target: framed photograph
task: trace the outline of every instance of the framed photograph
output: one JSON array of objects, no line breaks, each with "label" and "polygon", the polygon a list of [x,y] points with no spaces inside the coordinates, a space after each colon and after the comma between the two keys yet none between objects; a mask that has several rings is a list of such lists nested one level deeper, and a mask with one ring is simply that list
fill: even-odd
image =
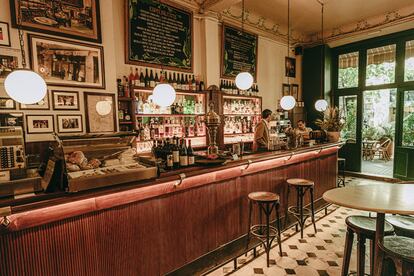
[{"label": "framed photograph", "polygon": [[18,15],[20,15],[22,28],[30,31],[39,32],[62,37],[62,36],[77,39],[101,43],[100,11],[99,4],[99,0],[44,0],[40,1],[26,0],[10,0],[11,13],[12,19],[12,26],[17,29],[17,21]]},{"label": "framed photograph", "polygon": [[289,96],[291,91],[290,90],[290,85],[285,83],[283,83],[282,86],[282,96]]},{"label": "framed photograph", "polygon": [[10,35],[9,24],[6,22],[4,22],[0,21],[0,46],[5,46],[9,47],[11,46]]},{"label": "framed photograph", "polygon": [[82,117],[82,115],[57,115],[57,124],[58,132],[61,133],[66,133],[83,132]]},{"label": "framed photograph", "polygon": [[45,97],[40,101],[34,104],[19,104],[21,110],[48,110],[50,109],[49,102],[49,93],[47,92]]},{"label": "framed photograph", "polygon": [[297,84],[291,84],[291,95],[297,100],[298,100],[299,90],[299,85]]},{"label": "framed photograph", "polygon": [[62,91],[52,90],[52,95],[53,109],[56,110],[79,110],[79,94],[78,92],[70,91]]},{"label": "framed photograph", "polygon": [[16,104],[14,100],[10,98],[2,97],[0,97],[0,110],[11,109],[16,109]]},{"label": "framed photograph", "polygon": [[82,87],[105,88],[104,73],[104,66],[103,47],[77,42],[68,41],[60,39],[28,34],[31,68],[42,76],[48,84],[58,86],[75,86]]},{"label": "framed photograph", "polygon": [[111,94],[91,92],[85,92],[84,95],[85,108],[86,120],[86,129],[88,133],[97,133],[112,132],[116,131],[115,95]]},{"label": "framed photograph", "polygon": [[5,79],[7,76],[9,74],[19,66],[18,60],[18,56],[16,55],[10,54],[3,52],[3,49],[1,49],[0,60],[0,79]]},{"label": "framed photograph", "polygon": [[53,115],[26,115],[27,131],[28,134],[35,134],[50,133],[54,132],[54,124]]},{"label": "framed photograph", "polygon": [[18,112],[11,112],[7,113],[0,113],[0,126],[21,126],[24,130],[23,113],[19,112]]},{"label": "framed photograph", "polygon": [[289,57],[285,57],[285,75],[286,77],[295,78],[296,76],[296,59],[294,58]]}]

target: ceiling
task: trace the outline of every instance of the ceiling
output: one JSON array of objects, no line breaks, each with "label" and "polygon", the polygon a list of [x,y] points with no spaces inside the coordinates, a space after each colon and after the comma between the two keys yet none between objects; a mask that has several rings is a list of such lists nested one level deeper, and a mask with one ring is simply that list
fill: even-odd
[{"label": "ceiling", "polygon": [[[322,0],[325,4],[324,13],[324,29],[327,30],[363,20],[368,18],[386,14],[387,13],[414,5],[414,0]],[[320,31],[321,27],[321,5],[315,0],[291,0],[291,26],[292,30],[306,34],[312,34]],[[252,12],[283,26],[287,24],[287,4],[288,0],[245,0],[245,9]],[[234,3],[235,1],[221,0],[224,2],[228,2],[238,7],[241,7],[241,1],[236,1],[239,3]],[[221,1],[215,1],[216,3]]]}]

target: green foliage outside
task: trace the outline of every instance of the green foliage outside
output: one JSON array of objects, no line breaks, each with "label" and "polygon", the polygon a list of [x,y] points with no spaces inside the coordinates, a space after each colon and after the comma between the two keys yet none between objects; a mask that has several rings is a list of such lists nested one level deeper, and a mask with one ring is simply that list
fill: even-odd
[{"label": "green foliage outside", "polygon": [[391,63],[389,63],[373,64],[367,65],[366,70],[366,85],[376,85],[389,83],[393,83],[395,80],[395,62]]},{"label": "green foliage outside", "polygon": [[338,71],[338,87],[340,88],[344,88],[357,87],[358,85],[358,68],[348,67],[350,68],[340,69]]},{"label": "green foliage outside", "polygon": [[345,120],[344,126],[341,132],[341,137],[346,140],[351,139],[355,140],[356,138],[357,116],[356,117],[357,111],[356,101],[355,97],[350,99],[345,99],[345,106],[340,105],[340,109],[344,110]]}]

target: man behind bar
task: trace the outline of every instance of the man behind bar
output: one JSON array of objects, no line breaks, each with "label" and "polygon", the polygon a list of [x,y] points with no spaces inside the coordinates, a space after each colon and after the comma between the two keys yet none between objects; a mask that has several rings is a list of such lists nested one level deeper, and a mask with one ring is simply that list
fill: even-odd
[{"label": "man behind bar", "polygon": [[266,109],[262,111],[262,120],[256,126],[254,137],[254,149],[257,151],[266,151],[268,150],[269,142],[269,123],[271,119],[272,110]]}]

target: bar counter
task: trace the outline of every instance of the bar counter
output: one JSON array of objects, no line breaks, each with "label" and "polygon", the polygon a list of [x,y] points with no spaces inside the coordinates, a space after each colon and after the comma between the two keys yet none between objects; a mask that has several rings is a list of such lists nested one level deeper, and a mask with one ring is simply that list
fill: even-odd
[{"label": "bar counter", "polygon": [[[11,222],[8,226],[0,225],[0,274],[12,275],[162,275],[175,272],[203,256],[224,247],[246,235],[248,210],[247,194],[254,191],[271,191],[281,195],[280,209],[282,216],[286,209],[286,179],[295,177],[306,178],[315,181],[315,201],[321,202],[323,192],[336,187],[337,167],[337,153],[342,143],[329,143],[287,151],[269,152],[249,155],[219,167],[195,167],[163,174],[156,180],[132,183],[125,185],[70,194],[66,193],[34,196],[34,198],[0,201],[0,207],[11,206],[11,215],[6,218]],[[293,204],[296,196],[291,193],[288,203]]]}]

